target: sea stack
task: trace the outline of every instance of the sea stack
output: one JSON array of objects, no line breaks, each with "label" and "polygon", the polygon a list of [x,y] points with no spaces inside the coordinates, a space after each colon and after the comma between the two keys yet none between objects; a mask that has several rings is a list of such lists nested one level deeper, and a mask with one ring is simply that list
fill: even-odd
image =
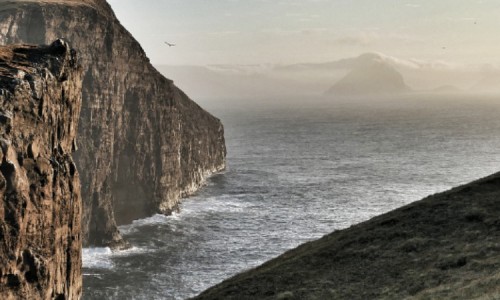
[{"label": "sea stack", "polygon": [[9,1],[8,5],[0,7],[0,44],[25,42],[32,43],[46,43],[62,36],[80,51],[83,71],[83,102],[79,130],[78,150],[75,154],[75,160],[79,169],[82,182],[82,197],[84,202],[82,226],[84,245],[119,247],[127,246],[117,228],[117,224],[123,224],[158,213],[168,214],[177,208],[180,198],[196,191],[203,183],[207,176],[225,168],[225,157],[226,153],[223,127],[220,120],[206,112],[153,67],[140,45],[119,22],[107,2],[103,0],[74,1],[70,0],[50,0],[44,1],[25,0],[21,1]]},{"label": "sea stack", "polygon": [[75,52],[63,40],[57,40],[49,46],[4,46],[0,47],[0,199],[0,299],[79,299],[82,288],[81,265],[81,211],[82,207],[79,176],[71,155],[74,150],[81,104],[81,72]]}]

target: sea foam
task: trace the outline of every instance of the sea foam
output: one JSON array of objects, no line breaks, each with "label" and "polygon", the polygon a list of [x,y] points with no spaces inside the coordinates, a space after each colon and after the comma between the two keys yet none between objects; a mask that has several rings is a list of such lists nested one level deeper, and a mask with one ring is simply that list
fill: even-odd
[{"label": "sea foam", "polygon": [[114,265],[113,258],[133,255],[146,253],[153,251],[148,249],[136,247],[132,247],[124,250],[120,250],[114,251],[107,247],[96,247],[92,248],[82,248],[82,262],[84,268],[95,269],[113,269]]},{"label": "sea foam", "polygon": [[82,262],[84,268],[103,269],[110,269],[114,266],[111,260],[112,250],[108,247],[103,247],[99,248],[82,248]]},{"label": "sea foam", "polygon": [[140,227],[144,226],[159,225],[165,224],[169,221],[169,217],[170,219],[175,218],[173,219],[178,218],[178,214],[176,213],[171,214],[173,215],[168,216],[160,214],[156,214],[150,217],[142,219],[135,220],[130,224],[119,226],[119,229],[122,234],[125,235],[135,232]]}]

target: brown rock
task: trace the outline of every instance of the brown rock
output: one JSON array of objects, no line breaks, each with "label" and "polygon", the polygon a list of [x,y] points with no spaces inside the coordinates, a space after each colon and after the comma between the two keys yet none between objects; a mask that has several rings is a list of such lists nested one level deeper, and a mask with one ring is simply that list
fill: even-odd
[{"label": "brown rock", "polygon": [[[75,160],[79,168],[82,182],[82,196],[84,200],[83,227],[85,245],[121,247],[125,245],[116,226],[157,213],[167,214],[176,209],[180,198],[195,192],[207,176],[224,168],[226,154],[222,124],[219,120],[208,113],[191,100],[169,80],[163,77],[150,63],[140,45],[117,20],[109,5],[103,0],[88,0],[84,1],[56,0],[42,1],[27,0],[14,2],[0,8],[0,43],[26,42],[33,43],[46,43],[62,36],[81,52],[84,76],[83,83],[83,104],[79,130],[79,142]],[[41,116],[46,114],[45,107],[40,107]]]},{"label": "brown rock", "polygon": [[28,153],[31,158],[38,158],[39,154],[39,148],[38,143],[37,141],[33,141],[28,147]]},{"label": "brown rock", "polygon": [[[81,268],[81,210],[80,181],[71,157],[71,144],[76,135],[81,103],[81,70],[76,63],[75,53],[64,41],[58,40],[48,47],[22,46],[0,47],[0,106],[10,118],[10,122],[0,122],[0,299],[79,299],[82,287]],[[43,106],[44,115],[39,114]]]}]

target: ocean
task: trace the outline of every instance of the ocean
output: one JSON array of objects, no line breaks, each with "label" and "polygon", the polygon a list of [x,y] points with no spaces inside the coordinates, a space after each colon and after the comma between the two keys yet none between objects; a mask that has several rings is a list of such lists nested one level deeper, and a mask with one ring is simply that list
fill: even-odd
[{"label": "ocean", "polygon": [[237,101],[200,101],[203,107],[221,119],[225,127],[227,148],[227,170],[208,179],[206,185],[195,195],[183,201],[179,213],[170,216],[156,215],[119,228],[132,245],[131,249],[114,253],[106,248],[88,248],[83,250],[84,299],[186,299],[233,275],[258,265],[300,244],[349,226],[430,195],[490,174],[500,170],[500,96],[439,96],[417,95],[389,99],[341,100],[306,97],[299,99],[273,99]]}]

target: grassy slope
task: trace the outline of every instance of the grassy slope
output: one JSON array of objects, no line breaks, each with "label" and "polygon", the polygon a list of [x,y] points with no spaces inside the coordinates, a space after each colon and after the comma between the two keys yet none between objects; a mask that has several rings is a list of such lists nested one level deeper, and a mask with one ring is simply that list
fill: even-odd
[{"label": "grassy slope", "polygon": [[238,275],[202,293],[197,299],[403,299],[500,299],[500,172],[491,176],[443,193],[437,194],[344,230],[334,232],[318,240],[300,246],[261,266]]}]

